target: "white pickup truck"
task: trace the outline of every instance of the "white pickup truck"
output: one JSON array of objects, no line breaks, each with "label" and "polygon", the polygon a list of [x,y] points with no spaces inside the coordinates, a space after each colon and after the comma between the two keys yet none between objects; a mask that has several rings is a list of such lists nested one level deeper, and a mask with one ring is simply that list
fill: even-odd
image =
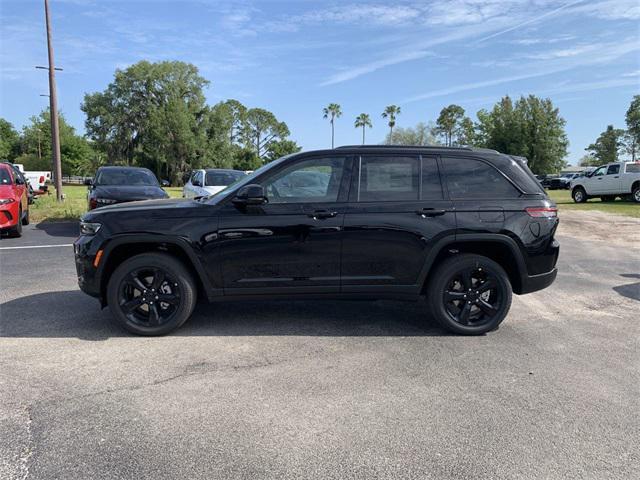
[{"label": "white pickup truck", "polygon": [[42,194],[47,192],[48,188],[48,184],[51,180],[51,171],[25,171],[23,164],[14,164],[23,174],[28,180],[35,194]]},{"label": "white pickup truck", "polygon": [[601,166],[584,176],[579,177],[571,181],[571,189],[574,202],[579,203],[586,202],[589,198],[600,197],[602,201],[613,201],[617,197],[628,198],[640,204],[640,162],[617,162]]}]

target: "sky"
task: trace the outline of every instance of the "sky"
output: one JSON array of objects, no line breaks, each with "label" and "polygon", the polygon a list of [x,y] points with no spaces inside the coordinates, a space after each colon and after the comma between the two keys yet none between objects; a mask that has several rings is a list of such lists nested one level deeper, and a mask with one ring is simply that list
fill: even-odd
[{"label": "sky", "polygon": [[[249,107],[267,108],[288,125],[293,138],[306,150],[330,147],[329,122],[322,118],[322,108],[332,102],[342,105],[343,116],[336,121],[336,145],[361,143],[361,130],[353,128],[356,115],[369,112],[375,126],[366,132],[368,143],[381,143],[389,129],[381,115],[385,105],[396,104],[402,108],[396,124],[402,128],[435,120],[444,106],[454,103],[462,106],[474,121],[478,110],[488,109],[503,96],[537,95],[551,98],[565,120],[570,144],[568,161],[575,164],[609,123],[624,128],[624,115],[634,94],[640,94],[640,0],[531,0],[327,1],[99,0],[51,0],[56,65],[65,69],[57,74],[59,108],[71,124],[83,134],[85,116],[79,108],[85,94],[106,89],[115,72],[140,60],[179,60],[193,63],[210,83],[205,93],[210,104],[234,97]],[[47,63],[43,0],[0,0],[0,115],[19,129],[48,105],[47,71],[33,68]]]}]

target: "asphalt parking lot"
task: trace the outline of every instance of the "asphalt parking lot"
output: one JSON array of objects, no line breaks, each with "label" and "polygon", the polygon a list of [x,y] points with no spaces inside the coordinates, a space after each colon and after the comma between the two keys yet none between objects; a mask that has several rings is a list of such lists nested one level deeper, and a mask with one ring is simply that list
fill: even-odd
[{"label": "asphalt parking lot", "polygon": [[640,220],[583,212],[563,212],[559,237],[562,247],[558,279],[550,289],[514,299],[512,311],[499,330],[482,337],[450,336],[425,319],[422,303],[301,301],[199,305],[194,318],[175,334],[160,338],[137,338],[124,333],[109,322],[109,313],[77,289],[71,244],[76,234],[75,225],[29,225],[22,240],[0,239],[0,479],[90,478],[247,478],[524,478],[640,478]]}]

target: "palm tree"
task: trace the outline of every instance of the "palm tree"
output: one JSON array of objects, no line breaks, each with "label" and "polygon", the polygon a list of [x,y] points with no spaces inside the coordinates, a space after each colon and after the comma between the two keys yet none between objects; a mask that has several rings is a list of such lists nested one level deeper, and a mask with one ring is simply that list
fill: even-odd
[{"label": "palm tree", "polygon": [[331,129],[332,135],[331,139],[332,150],[334,147],[334,122],[336,118],[341,117],[342,113],[340,105],[335,103],[330,103],[327,107],[323,108],[323,118],[330,118]]},{"label": "palm tree", "polygon": [[354,125],[356,129],[362,127],[362,144],[365,145],[365,127],[372,128],[372,123],[369,114],[362,113],[356,117]]},{"label": "palm tree", "polygon": [[389,140],[391,144],[392,138],[393,129],[396,123],[396,116],[401,113],[401,107],[394,105],[390,105],[385,108],[382,114],[382,118],[389,118],[388,124],[390,128],[390,133]]}]

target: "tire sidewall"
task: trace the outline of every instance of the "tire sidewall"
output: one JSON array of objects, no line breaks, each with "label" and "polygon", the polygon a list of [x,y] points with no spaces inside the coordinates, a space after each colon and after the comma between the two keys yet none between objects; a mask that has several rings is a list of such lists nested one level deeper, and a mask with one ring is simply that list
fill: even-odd
[{"label": "tire sidewall", "polygon": [[640,186],[637,186],[633,191],[631,196],[631,200],[637,203],[640,203]]},{"label": "tire sidewall", "polygon": [[[574,189],[572,193],[572,197],[575,203],[584,203],[586,200],[586,193],[583,188],[579,187],[578,187]],[[582,196],[578,199],[577,197],[579,193]]]},{"label": "tire sidewall", "polygon": [[[178,328],[186,322],[191,315],[195,307],[197,293],[194,280],[183,264],[178,260],[166,254],[153,254],[137,255],[126,260],[116,268],[109,280],[107,287],[107,301],[114,321],[119,325],[134,334],[146,336],[155,336],[164,335]],[[157,267],[171,273],[176,279],[182,301],[173,317],[165,324],[155,327],[147,327],[133,323],[129,320],[119,307],[119,287],[124,277],[134,270],[146,267]]]},{"label": "tire sidewall", "polygon": [[[478,255],[464,254],[446,259],[434,273],[434,278],[429,284],[427,297],[431,312],[437,322],[446,329],[455,333],[467,335],[480,335],[496,329],[504,319],[509,312],[512,300],[512,288],[508,276],[501,266],[489,258]],[[469,326],[461,325],[451,318],[442,299],[445,287],[450,278],[461,269],[469,267],[481,267],[494,275],[501,290],[502,296],[502,302],[499,312],[489,323],[478,326]]]}]

